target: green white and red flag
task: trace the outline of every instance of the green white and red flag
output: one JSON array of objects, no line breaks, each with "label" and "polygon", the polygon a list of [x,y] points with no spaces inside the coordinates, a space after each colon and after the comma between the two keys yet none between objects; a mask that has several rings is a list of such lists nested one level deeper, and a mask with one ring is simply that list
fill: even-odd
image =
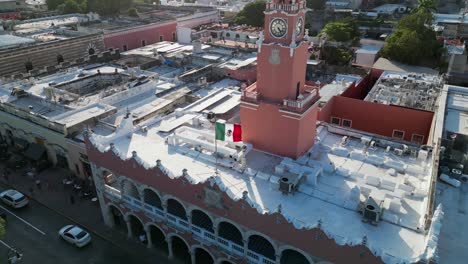
[{"label": "green white and red flag", "polygon": [[242,129],[240,124],[231,124],[216,122],[215,128],[216,136],[216,140],[218,140],[236,142],[242,141]]}]

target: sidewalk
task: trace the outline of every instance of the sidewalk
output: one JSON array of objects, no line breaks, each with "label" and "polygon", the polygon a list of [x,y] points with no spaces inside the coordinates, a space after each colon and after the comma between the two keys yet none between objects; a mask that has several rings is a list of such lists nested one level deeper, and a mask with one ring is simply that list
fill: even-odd
[{"label": "sidewalk", "polygon": [[[0,175],[0,184],[16,189],[45,206],[98,236],[110,242],[126,251],[137,259],[146,261],[138,263],[154,263],[154,259],[159,263],[171,263],[165,254],[155,249],[148,249],[137,241],[128,239],[124,233],[117,231],[106,226],[103,221],[98,202],[93,202],[88,199],[81,199],[78,195],[72,188],[65,188],[62,181],[69,171],[59,168],[52,168],[39,173],[35,178],[41,181],[40,189],[35,185],[35,180],[30,177],[25,175],[23,170],[15,171],[11,170],[8,180]],[[0,165],[0,170],[2,173],[5,166],[2,162]],[[75,201],[72,205],[69,197],[73,195]],[[30,190],[33,190],[32,196]]]}]

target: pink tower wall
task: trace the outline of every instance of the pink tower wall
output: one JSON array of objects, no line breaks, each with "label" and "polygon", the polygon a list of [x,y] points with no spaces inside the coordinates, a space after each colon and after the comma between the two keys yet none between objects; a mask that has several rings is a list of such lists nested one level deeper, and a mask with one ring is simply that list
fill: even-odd
[{"label": "pink tower wall", "polygon": [[304,113],[302,117],[297,115],[281,112],[279,106],[269,104],[261,103],[257,107],[251,104],[241,103],[240,113],[241,117],[241,123],[243,127],[243,141],[253,144],[254,148],[279,155],[295,158],[299,157],[313,145],[316,132],[317,107],[313,106]]}]

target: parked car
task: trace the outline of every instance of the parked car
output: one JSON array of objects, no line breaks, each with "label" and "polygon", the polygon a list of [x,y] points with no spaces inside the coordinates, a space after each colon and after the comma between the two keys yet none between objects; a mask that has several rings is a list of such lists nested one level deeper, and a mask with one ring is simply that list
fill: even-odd
[{"label": "parked car", "polygon": [[29,199],[23,194],[18,191],[11,189],[4,191],[0,193],[0,199],[6,204],[14,208],[20,208],[24,207],[29,204]]},{"label": "parked car", "polygon": [[67,225],[59,230],[59,236],[63,239],[69,243],[74,245],[80,248],[85,246],[89,244],[91,241],[91,237],[89,233],[81,228],[77,226],[73,225]]}]

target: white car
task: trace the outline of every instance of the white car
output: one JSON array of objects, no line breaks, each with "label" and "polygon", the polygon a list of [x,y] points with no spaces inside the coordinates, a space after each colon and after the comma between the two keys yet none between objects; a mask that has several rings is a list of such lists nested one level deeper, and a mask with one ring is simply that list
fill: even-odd
[{"label": "white car", "polygon": [[68,225],[62,228],[61,228],[58,235],[66,241],[80,248],[85,246],[91,242],[91,237],[89,233],[81,228],[77,226],[73,225]]},{"label": "white car", "polygon": [[0,193],[0,199],[6,204],[14,208],[21,208],[29,204],[29,199],[23,194],[15,190],[11,189],[4,191]]}]

